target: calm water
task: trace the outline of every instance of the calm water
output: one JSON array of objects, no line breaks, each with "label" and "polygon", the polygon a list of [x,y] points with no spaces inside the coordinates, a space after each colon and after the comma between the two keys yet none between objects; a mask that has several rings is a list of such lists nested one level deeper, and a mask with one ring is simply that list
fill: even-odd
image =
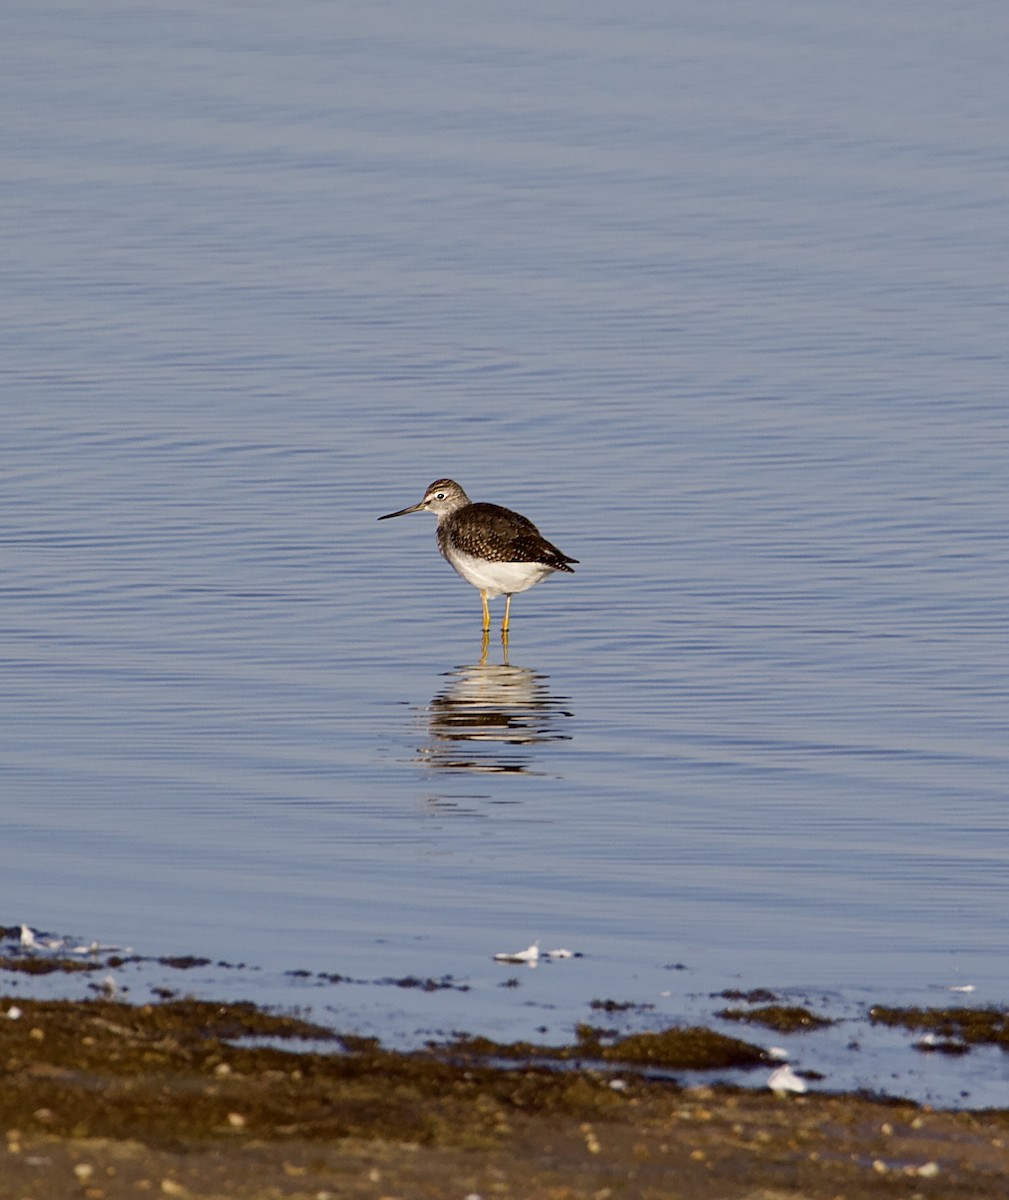
[{"label": "calm water", "polygon": [[[722,986],[795,988],[847,1010],[872,1001],[947,1004],[950,986],[973,985],[972,1003],[1006,1003],[1009,752],[1009,401],[1005,389],[1009,188],[1004,5],[736,3],[534,6],[293,4],[7,5],[2,62],[3,458],[0,516],[0,921],[257,966],[259,999],[328,1004],[339,1021],[397,1040],[431,1028],[564,1038],[598,995],[654,1003],[657,1020],[684,1016]],[[516,599],[508,664],[495,641],[481,664],[479,597],[437,557],[430,517],[375,524],[441,475],[529,515],[581,566]],[[374,980],[411,973],[466,981],[470,993],[315,988],[282,975],[291,967]],[[585,955],[514,976],[490,957],[538,939]],[[984,1098],[1009,1097],[1009,1071],[992,1058]]]}]

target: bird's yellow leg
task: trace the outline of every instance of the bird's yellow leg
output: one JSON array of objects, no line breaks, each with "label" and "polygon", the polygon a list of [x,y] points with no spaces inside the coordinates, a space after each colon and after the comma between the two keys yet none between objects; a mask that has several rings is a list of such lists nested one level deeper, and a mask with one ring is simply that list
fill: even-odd
[{"label": "bird's yellow leg", "polygon": [[481,656],[479,662],[479,666],[484,666],[486,663],[489,645],[489,629],[484,628],[482,635],[482,641]]},{"label": "bird's yellow leg", "polygon": [[483,631],[489,631],[491,622],[486,590],[480,591],[483,609]]},{"label": "bird's yellow leg", "polygon": [[502,635],[507,638],[510,626],[510,606],[512,597],[509,592],[506,596],[506,603],[504,617],[502,625]]}]

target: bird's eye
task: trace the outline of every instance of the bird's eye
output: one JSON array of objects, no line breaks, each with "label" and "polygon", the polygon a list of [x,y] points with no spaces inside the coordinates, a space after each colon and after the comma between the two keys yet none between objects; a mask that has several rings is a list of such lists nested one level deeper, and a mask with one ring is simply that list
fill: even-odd
[{"label": "bird's eye", "polygon": [[444,492],[437,492],[434,498],[440,501],[445,499],[446,497]]}]

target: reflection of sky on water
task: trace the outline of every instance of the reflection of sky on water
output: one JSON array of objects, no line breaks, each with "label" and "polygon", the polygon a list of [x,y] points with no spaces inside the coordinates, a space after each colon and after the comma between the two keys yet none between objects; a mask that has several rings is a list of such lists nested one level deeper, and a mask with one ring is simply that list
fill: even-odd
[{"label": "reflection of sky on water", "polygon": [[432,768],[487,773],[532,773],[536,744],[570,739],[564,725],[572,713],[564,707],[564,700],[551,696],[547,676],[524,667],[483,662],[457,667],[445,674],[446,684],[432,699],[426,710],[429,741],[418,749],[419,760]]}]

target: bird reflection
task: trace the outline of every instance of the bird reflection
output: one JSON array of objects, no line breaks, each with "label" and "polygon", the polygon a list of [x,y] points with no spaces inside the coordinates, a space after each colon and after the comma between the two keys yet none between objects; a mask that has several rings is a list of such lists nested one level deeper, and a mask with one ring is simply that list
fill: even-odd
[{"label": "bird reflection", "polygon": [[486,652],[478,663],[454,668],[445,674],[446,684],[427,706],[429,743],[419,748],[420,760],[433,768],[481,773],[528,773],[534,757],[532,748],[538,744],[570,739],[562,725],[572,715],[549,690],[548,677],[525,667],[486,662]]}]

